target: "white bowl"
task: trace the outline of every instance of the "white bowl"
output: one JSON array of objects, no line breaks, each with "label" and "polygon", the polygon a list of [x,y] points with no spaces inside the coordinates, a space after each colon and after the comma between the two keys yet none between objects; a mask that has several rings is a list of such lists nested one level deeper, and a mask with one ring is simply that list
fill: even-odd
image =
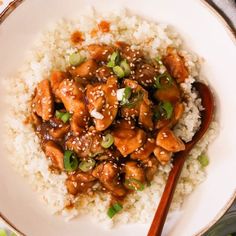
[{"label": "white bowl", "polygon": [[[220,131],[218,137],[210,147],[209,152],[211,162],[207,170],[208,175],[206,181],[198,187],[185,202],[182,208],[183,212],[167,235],[179,235],[183,236],[200,235],[216,221],[226,210],[232,202],[236,193],[236,163],[235,152],[236,144],[235,139],[236,129],[235,125],[236,115],[236,80],[235,76],[236,60],[236,39],[224,20],[205,1],[197,0],[138,0],[134,1],[122,0],[115,0],[111,1],[105,0],[49,0],[45,1],[37,0],[24,0],[5,20],[6,14],[1,16],[1,20],[5,19],[0,27],[0,77],[8,76],[19,68],[26,53],[30,48],[38,33],[50,23],[64,17],[72,17],[81,13],[90,4],[100,10],[109,11],[121,6],[128,8],[131,12],[152,20],[173,25],[186,42],[186,46],[200,55],[205,59],[201,72],[206,76],[214,89],[217,99],[217,116],[220,126]],[[146,235],[151,222],[144,225],[127,225],[111,230],[105,230],[99,225],[91,223],[87,217],[66,224],[61,217],[49,215],[47,211],[38,200],[37,194],[33,192],[26,181],[13,171],[5,156],[1,154],[0,161],[0,184],[1,188],[0,199],[0,210],[2,217],[24,234],[33,236],[46,235],[95,235],[99,236],[114,235]],[[22,1],[18,0],[15,4]]]}]

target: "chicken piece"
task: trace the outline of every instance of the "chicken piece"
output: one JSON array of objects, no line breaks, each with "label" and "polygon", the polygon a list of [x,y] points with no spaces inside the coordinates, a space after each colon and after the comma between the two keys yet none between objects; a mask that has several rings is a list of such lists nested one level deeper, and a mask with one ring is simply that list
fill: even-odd
[{"label": "chicken piece", "polygon": [[42,119],[47,121],[48,120],[53,116],[54,112],[54,103],[53,96],[52,94],[50,85],[49,80],[45,79],[38,83],[35,93],[35,95],[32,101],[32,109],[38,116],[42,117]]},{"label": "chicken piece", "polygon": [[124,126],[122,125],[129,122],[124,120],[123,121],[118,124],[117,124],[112,133],[112,134],[114,138],[114,144],[124,157],[125,157],[133,152],[144,144],[146,140],[146,134],[142,129],[136,128],[132,129],[134,128],[132,126],[128,127],[128,125]]},{"label": "chicken piece", "polygon": [[33,112],[29,118],[30,123],[33,124],[34,127],[36,128],[42,124],[42,120],[41,117],[40,117],[35,113]]},{"label": "chicken piece", "polygon": [[87,84],[88,82],[89,81],[95,77],[96,73],[96,71],[98,67],[97,63],[94,60],[90,59],[89,59],[78,66],[74,68],[70,69],[70,72],[72,76],[81,78],[80,82],[83,84]]},{"label": "chicken piece", "polygon": [[121,197],[125,195],[126,193],[126,191],[124,187],[121,183],[119,174],[119,170],[118,166],[114,163],[108,162],[103,162],[97,166],[96,167],[93,171],[92,174],[95,178],[98,178],[103,186],[112,193],[112,195],[119,197]]},{"label": "chicken piece", "polygon": [[53,72],[52,73],[50,79],[52,90],[53,93],[56,99],[56,102],[60,102],[60,99],[58,99],[58,89],[60,85],[61,82],[66,78],[66,74],[63,72],[59,71],[55,71]]},{"label": "chicken piece", "polygon": [[152,130],[153,130],[153,119],[152,121],[153,113],[151,109],[150,109],[152,105],[147,103],[143,98],[143,102],[140,104],[139,119],[139,124],[140,124],[147,129]]},{"label": "chicken piece", "polygon": [[158,71],[155,67],[151,65],[146,63],[147,64],[139,64],[136,68],[134,78],[136,80],[142,85],[146,87],[154,84],[155,81],[154,78],[158,73]]},{"label": "chicken piece", "polygon": [[179,55],[176,49],[171,47],[168,47],[167,50],[167,54],[164,56],[162,61],[167,68],[171,75],[176,79],[177,83],[182,83],[188,78],[189,74],[187,67],[185,65],[185,61],[183,57]]},{"label": "chicken piece", "polygon": [[180,100],[180,90],[174,81],[171,82],[173,83],[165,88],[159,89],[154,93],[154,97],[159,101],[165,101],[176,102]]},{"label": "chicken piece", "polygon": [[132,49],[130,45],[124,42],[116,42],[115,44],[121,52],[121,56],[127,60],[130,63],[134,64],[138,62],[142,61],[143,57],[144,59],[143,51],[139,50]]},{"label": "chicken piece", "polygon": [[149,183],[150,182],[152,181],[154,176],[157,172],[159,163],[158,162],[156,158],[154,157],[156,156],[151,155],[153,156],[150,156],[147,160],[146,164],[145,165],[145,171],[146,179]]},{"label": "chicken piece", "polygon": [[145,181],[145,174],[144,170],[141,166],[140,167],[136,161],[128,161],[127,163],[126,161],[124,168],[125,176],[125,180],[130,180],[134,179],[140,181],[138,182],[144,183]]},{"label": "chicken piece", "polygon": [[185,108],[183,103],[178,102],[178,103],[175,104],[174,109],[174,115],[173,117],[174,121],[173,121],[175,125],[177,122],[182,116],[184,112],[184,110]]},{"label": "chicken piece", "polygon": [[139,123],[145,127],[147,129],[152,130],[153,128],[153,120],[152,122],[153,113],[151,107],[152,109],[152,103],[149,99],[148,96],[148,92],[144,89],[135,81],[128,79],[127,78],[124,82],[124,84],[132,89],[132,93],[137,94],[139,94],[140,98],[139,101],[135,102],[134,107],[132,108],[125,107],[121,109],[121,114],[126,117],[128,116],[126,115],[131,115],[132,118],[133,116],[133,115],[138,113],[139,121]]},{"label": "chicken piece", "polygon": [[62,170],[64,170],[64,163],[63,158],[64,160],[64,155],[62,150],[59,145],[58,145],[54,142],[50,140],[47,141],[43,143],[43,148],[45,152],[45,154],[52,162],[52,166],[57,169]]},{"label": "chicken piece", "polygon": [[[104,84],[96,86],[88,86],[87,89],[86,94],[88,101],[88,108],[90,113],[94,118],[94,120],[95,126],[98,131],[102,131],[108,128],[116,117],[118,109],[118,103],[116,95],[117,87],[117,80],[116,78],[112,76],[113,77],[109,77],[106,84]],[[100,116],[101,117],[95,117],[94,112],[97,114],[98,111]]]},{"label": "chicken piece", "polygon": [[92,187],[95,183],[96,182],[96,178],[91,174],[91,171],[86,173],[79,171],[74,172],[70,173],[65,183],[67,188],[67,190],[70,194],[75,195],[79,194],[77,193],[82,193],[87,192],[88,189]]},{"label": "chicken piece", "polygon": [[83,93],[83,91],[79,85],[75,81],[67,79],[66,79],[61,82],[61,83],[58,89],[58,95],[65,107],[68,112],[73,113],[71,124],[72,132],[73,130],[76,134],[80,134],[84,129],[87,124],[89,115],[85,103],[85,99]]},{"label": "chicken piece", "polygon": [[136,160],[143,162],[147,162],[146,161],[149,157],[155,148],[156,147],[155,140],[149,138],[145,144],[136,151],[134,152],[130,155],[131,159]]},{"label": "chicken piece", "polygon": [[121,109],[121,116],[125,118],[131,117],[134,118],[139,116],[139,111],[138,106],[133,107],[129,107],[123,106]]},{"label": "chicken piece", "polygon": [[175,134],[167,127],[163,127],[158,133],[156,139],[156,145],[157,145],[163,148],[168,151],[173,152],[178,152],[184,150],[185,150],[185,145],[182,140],[175,136]]},{"label": "chicken piece", "polygon": [[107,45],[101,44],[92,44],[88,46],[88,51],[90,55],[91,59],[98,61],[98,62],[103,61],[107,61],[109,56],[113,53],[115,49],[112,47]]},{"label": "chicken piece", "polygon": [[166,150],[159,146],[157,146],[154,150],[154,154],[159,162],[163,165],[165,165],[171,160],[172,152],[170,152]]},{"label": "chicken piece", "polygon": [[99,81],[104,82],[106,82],[108,78],[112,76],[113,74],[112,70],[108,67],[107,66],[103,66],[99,68],[98,68],[96,72],[96,77],[97,77]]},{"label": "chicken piece", "polygon": [[70,136],[65,143],[65,147],[66,145],[67,149],[72,150],[76,153],[77,153],[79,157],[84,159],[89,158],[89,157],[99,153],[99,154],[104,153],[105,150],[104,149],[101,145],[102,139],[102,134],[101,136],[100,132],[96,131],[94,127],[90,127],[87,133],[83,134],[79,136]]},{"label": "chicken piece", "polygon": [[67,132],[69,132],[70,128],[70,126],[71,125],[67,124],[61,127],[55,128],[54,128],[49,131],[50,136],[54,138],[52,139],[60,139],[64,137]]},{"label": "chicken piece", "polygon": [[155,129],[160,129],[164,127],[171,127],[172,125],[172,121],[169,119],[159,119],[161,120],[157,120],[155,123]]},{"label": "chicken piece", "polygon": [[178,102],[174,105],[174,109],[173,114],[171,118],[172,119],[161,119],[156,121],[155,126],[156,129],[160,129],[164,127],[168,127],[170,128],[174,126],[182,116],[184,111],[184,104],[179,102]]}]

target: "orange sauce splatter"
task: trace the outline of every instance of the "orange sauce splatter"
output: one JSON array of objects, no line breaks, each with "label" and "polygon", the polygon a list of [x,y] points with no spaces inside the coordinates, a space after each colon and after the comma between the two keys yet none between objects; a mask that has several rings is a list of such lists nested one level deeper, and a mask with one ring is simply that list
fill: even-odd
[{"label": "orange sauce splatter", "polygon": [[110,30],[110,23],[106,21],[101,21],[98,25],[99,30],[104,33],[111,31]]},{"label": "orange sauce splatter", "polygon": [[78,44],[83,42],[84,40],[82,33],[79,31],[74,31],[76,32],[72,33],[71,38],[71,42],[74,44]]}]

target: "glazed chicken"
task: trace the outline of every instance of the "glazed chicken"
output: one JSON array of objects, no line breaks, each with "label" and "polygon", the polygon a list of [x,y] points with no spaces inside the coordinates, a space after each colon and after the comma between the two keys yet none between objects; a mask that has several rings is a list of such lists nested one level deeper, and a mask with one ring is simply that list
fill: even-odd
[{"label": "glazed chicken", "polygon": [[67,174],[66,186],[69,194],[74,195],[89,193],[97,191],[109,192],[113,200],[120,202],[124,200],[126,195],[135,191],[142,191],[153,179],[160,165],[166,165],[175,157],[175,153],[186,149],[183,141],[175,135],[173,129],[184,113],[184,98],[179,85],[189,76],[184,59],[175,48],[168,48],[166,54],[162,55],[162,66],[166,68],[164,73],[160,73],[160,65],[152,58],[147,58],[142,50],[135,50],[128,44],[124,42],[117,42],[113,45],[91,44],[85,48],[88,52],[88,58],[83,58],[78,51],[69,57],[70,66],[64,71],[53,71],[50,77],[43,80],[36,86],[31,105],[31,122],[41,142],[42,149],[50,162],[50,169],[59,175],[62,171]]}]

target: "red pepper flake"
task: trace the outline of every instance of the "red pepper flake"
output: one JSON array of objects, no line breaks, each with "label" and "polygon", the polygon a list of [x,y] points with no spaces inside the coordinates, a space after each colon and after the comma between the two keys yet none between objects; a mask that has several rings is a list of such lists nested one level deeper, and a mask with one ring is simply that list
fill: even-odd
[{"label": "red pepper flake", "polygon": [[111,31],[110,30],[110,23],[106,21],[101,21],[98,25],[99,30],[103,32],[104,33]]},{"label": "red pepper flake", "polygon": [[71,42],[74,44],[78,44],[83,42],[84,40],[82,33],[79,31],[74,31],[76,32],[72,33],[71,38]]}]

